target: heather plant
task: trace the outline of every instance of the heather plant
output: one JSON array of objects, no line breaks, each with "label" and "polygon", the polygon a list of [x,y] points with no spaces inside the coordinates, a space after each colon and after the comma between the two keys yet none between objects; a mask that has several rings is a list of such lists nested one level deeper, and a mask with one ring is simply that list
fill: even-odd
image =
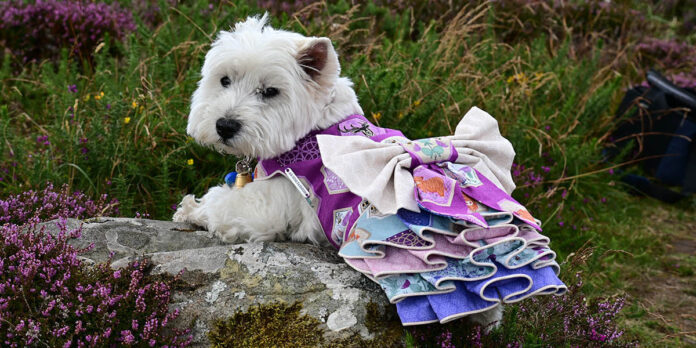
[{"label": "heather plant", "polygon": [[[133,14],[136,19],[140,19],[148,28],[154,28],[162,23],[164,14],[163,14],[160,6],[159,5],[158,1],[148,0],[138,0],[130,2]],[[174,6],[175,2],[171,1],[169,2]]]},{"label": "heather plant", "polygon": [[613,1],[609,2],[600,0],[578,1],[525,0],[514,0],[510,1],[500,1],[495,4],[499,23],[508,25],[498,27],[505,41],[511,41],[532,39],[545,32],[553,34],[552,39],[562,41],[569,36],[573,39],[588,39],[591,35],[595,39],[603,39],[611,42],[623,40],[629,36],[647,30],[646,26],[651,24],[641,11],[637,10],[635,4],[629,1]]},{"label": "heather plant", "polygon": [[272,15],[281,17],[290,15],[299,17],[304,20],[308,20],[312,16],[314,11],[322,7],[318,1],[314,0],[277,1],[269,0],[261,0],[257,2],[257,6],[261,9],[269,11]]},{"label": "heather plant", "polygon": [[73,55],[86,59],[106,35],[120,39],[136,29],[131,12],[121,8],[116,1],[110,4],[75,0],[68,1],[50,0],[38,0],[34,2],[27,2],[16,0],[0,2],[0,39],[19,61],[23,63],[44,58],[56,58],[64,47]]},{"label": "heather plant", "polygon": [[145,277],[149,265],[145,262],[134,262],[119,270],[112,270],[106,263],[87,268],[78,257],[81,251],[74,248],[67,242],[71,238],[79,238],[80,230],[68,230],[64,219],[57,222],[58,232],[54,234],[47,233],[46,226],[38,227],[36,218],[23,225],[5,224],[0,227],[2,239],[0,251],[0,342],[6,347],[35,346],[60,347],[87,346],[91,347],[115,345],[132,346],[186,346],[191,341],[186,332],[173,329],[168,332],[171,321],[178,316],[178,310],[168,311],[171,295],[170,283],[165,281],[152,281]]},{"label": "heather plant", "polygon": [[44,189],[40,191],[29,190],[17,195],[11,195],[4,199],[0,199],[0,224],[8,223],[17,225],[21,225],[33,220],[46,221],[61,218],[69,218],[82,219],[101,216],[119,215],[118,199],[109,199],[107,194],[102,194],[96,201],[91,199],[81,192],[77,191],[71,193],[68,185],[63,185],[60,190],[56,190],[52,183],[47,183]]},{"label": "heather plant", "polygon": [[673,39],[669,40],[652,38],[649,38],[637,44],[635,48],[636,53],[640,56],[640,61],[643,66],[652,67],[662,71],[667,75],[671,75],[674,83],[682,87],[687,87],[691,88],[696,87],[696,46],[685,41]]}]

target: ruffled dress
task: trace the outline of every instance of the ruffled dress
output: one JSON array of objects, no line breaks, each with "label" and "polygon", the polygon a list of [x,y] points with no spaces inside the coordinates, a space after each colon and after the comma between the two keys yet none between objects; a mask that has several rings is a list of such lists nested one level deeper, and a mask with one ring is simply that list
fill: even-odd
[{"label": "ruffled dress", "polygon": [[[552,294],[561,295],[567,288],[558,278],[559,267],[555,260],[555,254],[549,247],[549,239],[538,231],[538,224],[522,206],[509,196],[497,202],[489,200],[490,190],[500,190],[470,167],[447,162],[430,168],[413,171],[424,177],[416,176],[417,192],[421,212],[417,213],[402,208],[395,214],[384,214],[367,204],[338,253],[350,265],[381,285],[390,301],[396,304],[403,325],[413,325],[437,322],[443,323],[472,314],[488,310],[503,303],[515,303],[533,295]],[[466,208],[457,213],[448,213],[434,205],[447,199],[455,201],[454,197],[461,198]],[[443,191],[442,182],[449,182]],[[428,179],[437,182],[428,184]]]},{"label": "ruffled dress", "polygon": [[[316,210],[327,237],[348,264],[380,285],[391,303],[395,304],[403,326],[438,322],[442,323],[491,309],[503,303],[513,303],[535,295],[561,295],[568,289],[558,277],[559,269],[555,252],[549,248],[549,238],[541,234],[540,223],[518,202],[509,195],[513,184],[508,172],[514,153],[509,143],[499,134],[495,120],[480,109],[473,108],[462,120],[454,136],[423,139],[411,141],[399,132],[374,126],[361,116],[353,115],[332,129],[312,133],[298,143],[299,148],[316,141],[319,158],[313,157],[303,165],[282,164],[276,159],[260,161],[256,174],[262,178],[290,172],[311,192],[308,200]],[[321,172],[320,178],[313,178],[311,172]],[[343,195],[340,201],[330,192]]]}]

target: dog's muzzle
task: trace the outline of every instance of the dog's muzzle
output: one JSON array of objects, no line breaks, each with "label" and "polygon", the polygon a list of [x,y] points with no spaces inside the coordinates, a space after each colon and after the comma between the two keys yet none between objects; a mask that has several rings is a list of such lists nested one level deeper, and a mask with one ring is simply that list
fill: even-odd
[{"label": "dog's muzzle", "polygon": [[241,127],[241,123],[233,119],[225,118],[221,118],[216,121],[216,130],[218,134],[223,140],[227,140],[233,137],[238,133]]}]

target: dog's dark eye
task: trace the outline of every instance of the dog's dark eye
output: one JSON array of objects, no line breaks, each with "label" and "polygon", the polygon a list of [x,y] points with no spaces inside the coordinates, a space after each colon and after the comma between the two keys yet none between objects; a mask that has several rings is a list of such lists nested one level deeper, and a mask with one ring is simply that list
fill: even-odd
[{"label": "dog's dark eye", "polygon": [[269,87],[261,90],[261,95],[265,98],[271,98],[278,95],[279,94],[279,90],[275,88],[271,87]]},{"label": "dog's dark eye", "polygon": [[231,81],[229,77],[227,76],[225,76],[221,78],[220,82],[223,87],[226,88],[231,84]]}]

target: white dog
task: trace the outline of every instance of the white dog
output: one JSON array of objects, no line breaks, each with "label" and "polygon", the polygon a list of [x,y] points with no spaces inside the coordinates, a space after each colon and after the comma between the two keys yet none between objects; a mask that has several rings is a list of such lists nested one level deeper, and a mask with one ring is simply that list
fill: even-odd
[{"label": "white dog", "polygon": [[[263,159],[272,158],[293,149],[297,141],[312,131],[328,127],[342,120],[348,115],[363,113],[349,78],[339,77],[340,69],[337,54],[328,38],[306,37],[299,34],[272,28],[266,25],[267,16],[250,18],[236,25],[233,31],[221,32],[206,55],[201,79],[193,96],[186,132],[202,145],[214,147],[220,153]],[[185,196],[173,217],[173,221],[188,222],[205,227],[227,242],[288,240],[328,245],[315,211],[298,192],[295,186],[282,175],[266,180],[251,182],[241,189],[223,185],[211,188],[199,201],[192,195]],[[503,310],[499,306],[492,310],[474,315],[472,319],[485,324],[500,320]]]},{"label": "white dog", "polygon": [[[327,127],[342,120],[346,115],[363,114],[350,80],[339,76],[340,68],[337,55],[329,39],[310,37],[266,26],[267,17],[259,18],[251,17],[235,26],[234,32],[221,32],[206,56],[198,89],[194,93],[186,132],[203,145],[211,146],[222,153],[266,159],[287,152],[295,146],[295,142],[313,130]],[[193,195],[185,196],[174,216],[174,221],[185,221],[206,227],[217,234],[226,242],[288,240],[318,244],[328,244],[313,211],[289,181],[281,177],[247,184],[242,190],[224,185],[212,188],[197,202]]]}]

